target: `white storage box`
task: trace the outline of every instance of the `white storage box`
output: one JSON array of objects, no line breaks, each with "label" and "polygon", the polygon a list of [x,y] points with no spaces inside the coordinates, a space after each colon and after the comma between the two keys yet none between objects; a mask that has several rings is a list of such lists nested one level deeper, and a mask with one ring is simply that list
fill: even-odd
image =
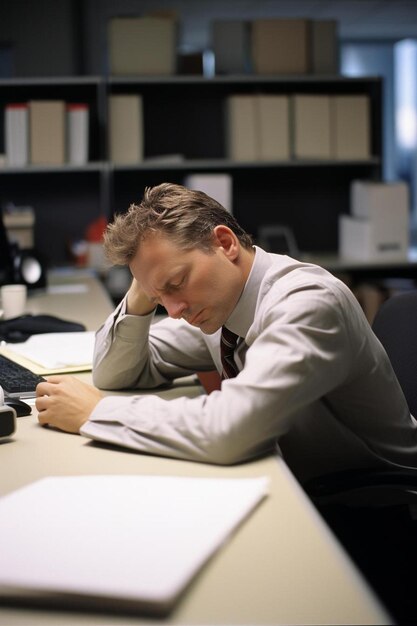
[{"label": "white storage box", "polygon": [[409,241],[409,196],[407,184],[401,181],[390,183],[367,181],[353,181],[351,187],[351,215],[344,215],[339,218],[339,252],[341,257],[366,260],[386,260],[406,259],[408,255]]},{"label": "white storage box", "polygon": [[403,209],[400,214],[395,211],[395,220],[392,219],[392,211],[386,219],[370,220],[362,219],[344,215],[339,217],[339,253],[341,257],[353,259],[370,260],[398,260],[407,258],[409,245],[408,222],[408,210],[406,215]]}]

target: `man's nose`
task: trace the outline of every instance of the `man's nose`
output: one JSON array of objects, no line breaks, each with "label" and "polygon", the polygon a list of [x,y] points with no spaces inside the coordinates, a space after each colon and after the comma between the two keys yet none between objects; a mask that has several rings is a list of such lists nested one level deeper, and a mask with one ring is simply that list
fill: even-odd
[{"label": "man's nose", "polygon": [[162,300],[162,304],[171,318],[178,319],[182,317],[184,312],[187,308],[187,304],[181,299],[173,297],[165,296]]}]

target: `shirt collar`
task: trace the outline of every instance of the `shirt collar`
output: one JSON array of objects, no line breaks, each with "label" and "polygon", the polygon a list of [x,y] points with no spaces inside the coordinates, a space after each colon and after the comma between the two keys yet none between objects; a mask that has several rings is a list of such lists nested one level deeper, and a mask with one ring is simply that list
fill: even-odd
[{"label": "shirt collar", "polygon": [[271,265],[271,259],[268,253],[254,245],[255,255],[251,270],[241,295],[235,308],[225,324],[226,327],[241,337],[245,337],[254,319],[258,296],[261,284],[266,272]]}]

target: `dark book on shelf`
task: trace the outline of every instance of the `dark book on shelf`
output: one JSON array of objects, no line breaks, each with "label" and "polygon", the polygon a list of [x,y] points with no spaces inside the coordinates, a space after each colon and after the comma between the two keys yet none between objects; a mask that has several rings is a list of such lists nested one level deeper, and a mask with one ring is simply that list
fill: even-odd
[{"label": "dark book on shelf", "polygon": [[312,70],[313,74],[324,75],[337,75],[339,72],[339,53],[338,30],[338,22],[335,20],[311,20],[311,56]]},{"label": "dark book on shelf", "polygon": [[215,73],[220,75],[225,74],[244,74],[249,72],[250,68],[250,22],[242,20],[215,20],[212,24],[212,43],[215,60]]}]

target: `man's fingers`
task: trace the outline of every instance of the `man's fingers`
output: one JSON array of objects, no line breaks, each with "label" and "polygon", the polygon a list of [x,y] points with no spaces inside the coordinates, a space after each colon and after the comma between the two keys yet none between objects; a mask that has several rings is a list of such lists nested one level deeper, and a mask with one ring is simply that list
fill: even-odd
[{"label": "man's fingers", "polygon": [[57,384],[68,378],[72,378],[70,376],[56,375],[51,375],[46,378],[46,381],[49,383]]},{"label": "man's fingers", "polygon": [[39,412],[44,411],[47,409],[49,402],[49,396],[48,396],[44,394],[36,398],[35,404],[36,408]]},{"label": "man's fingers", "polygon": [[62,381],[56,377],[50,377],[45,381],[37,384],[36,393],[38,397],[44,395],[51,395],[57,388],[57,384]]},{"label": "man's fingers", "polygon": [[38,422],[42,425],[47,425],[49,422],[47,415],[47,411],[39,411],[38,414]]}]

